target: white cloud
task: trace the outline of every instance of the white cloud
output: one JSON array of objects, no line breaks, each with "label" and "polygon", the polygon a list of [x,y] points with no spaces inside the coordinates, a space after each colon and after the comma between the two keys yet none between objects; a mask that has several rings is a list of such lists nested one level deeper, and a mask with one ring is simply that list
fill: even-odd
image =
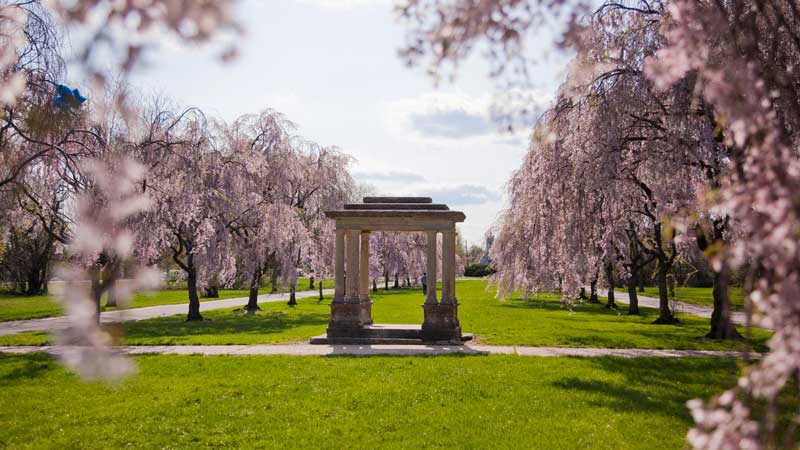
[{"label": "white cloud", "polygon": [[456,206],[471,205],[477,205],[500,201],[501,194],[484,186],[469,184],[450,186],[421,190],[418,194],[432,197],[435,202]]},{"label": "white cloud", "polygon": [[406,135],[410,133],[420,138],[436,138],[457,139],[485,135],[496,130],[490,119],[488,98],[476,98],[461,94],[448,94],[435,92],[425,94],[415,97],[398,100],[387,104],[385,108],[385,119],[387,128],[401,135]]},{"label": "white cloud", "polygon": [[493,96],[488,94],[478,97],[457,93],[434,92],[390,102],[385,106],[384,117],[387,129],[400,136],[411,136],[418,139],[444,142],[493,136],[509,136],[499,128],[512,124],[515,130],[529,131],[532,124],[548,105],[551,97],[538,91],[512,90]]}]

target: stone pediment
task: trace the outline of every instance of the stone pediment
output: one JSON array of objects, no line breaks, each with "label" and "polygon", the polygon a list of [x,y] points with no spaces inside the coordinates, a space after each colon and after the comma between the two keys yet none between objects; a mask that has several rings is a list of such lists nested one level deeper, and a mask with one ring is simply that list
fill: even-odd
[{"label": "stone pediment", "polygon": [[460,211],[451,211],[446,204],[434,204],[430,197],[365,197],[362,203],[345,204],[341,210],[325,211],[326,216],[336,220],[337,228],[358,229],[380,231],[416,231],[453,229],[456,223],[465,221],[465,214]]}]

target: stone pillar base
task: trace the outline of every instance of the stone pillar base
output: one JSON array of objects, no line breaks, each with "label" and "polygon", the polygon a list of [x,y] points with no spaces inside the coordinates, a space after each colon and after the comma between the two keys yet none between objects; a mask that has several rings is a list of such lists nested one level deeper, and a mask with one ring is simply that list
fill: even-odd
[{"label": "stone pillar base", "polygon": [[424,314],[424,321],[421,328],[422,340],[428,342],[439,341],[447,341],[456,344],[462,344],[461,328],[458,319],[457,309],[458,303],[446,304],[438,303],[440,304],[423,304]]},{"label": "stone pillar base", "polygon": [[363,325],[372,325],[373,321],[371,315],[371,307],[373,302],[368,298],[366,299],[362,299],[360,305],[361,308],[360,313],[360,317]]},{"label": "stone pillar base", "polygon": [[327,331],[328,336],[356,336],[362,328],[364,324],[362,320],[362,308],[361,304],[355,303],[331,303],[331,316]]}]

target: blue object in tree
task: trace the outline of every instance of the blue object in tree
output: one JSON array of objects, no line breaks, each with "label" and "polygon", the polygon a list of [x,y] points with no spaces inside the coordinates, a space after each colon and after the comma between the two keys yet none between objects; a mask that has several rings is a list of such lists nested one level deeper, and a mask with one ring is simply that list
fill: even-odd
[{"label": "blue object in tree", "polygon": [[69,87],[59,83],[56,87],[57,94],[53,98],[55,105],[62,108],[78,107],[88,99],[81,95],[78,89],[70,89]]}]

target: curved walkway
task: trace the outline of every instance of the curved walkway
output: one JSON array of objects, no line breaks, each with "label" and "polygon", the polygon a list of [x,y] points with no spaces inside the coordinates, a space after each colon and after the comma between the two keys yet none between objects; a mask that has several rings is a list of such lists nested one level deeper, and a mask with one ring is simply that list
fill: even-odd
[{"label": "curved walkway", "polygon": [[[349,355],[356,356],[386,355],[401,356],[466,354],[473,355],[489,355],[494,354],[545,357],[569,356],[588,357],[614,356],[627,358],[646,357],[710,357],[741,358],[745,356],[744,352],[730,351],[682,350],[636,349],[504,346],[470,345],[457,346],[437,345],[322,345],[302,344],[264,345],[186,345],[164,346],[125,346],[113,347],[118,351],[127,354],[230,355],[274,355],[319,356]],[[0,353],[47,353],[57,355],[66,348],[54,346],[0,346]],[[748,357],[760,357],[759,353],[748,353]]]},{"label": "curved walkway", "polygon": [[[101,312],[100,323],[116,323],[130,321],[136,321],[188,313],[188,303],[175,304],[126,309],[113,311]],[[39,331],[56,330],[66,328],[68,322],[64,316],[48,318],[0,322],[0,336],[32,331]],[[200,310],[204,311],[222,308],[232,308],[246,305],[248,301],[247,296],[227,299],[200,302]],[[267,294],[259,295],[258,299],[259,303],[288,301],[289,293]],[[297,299],[319,296],[318,291],[300,291],[295,294]],[[333,289],[322,290],[324,295],[333,294]]]}]

